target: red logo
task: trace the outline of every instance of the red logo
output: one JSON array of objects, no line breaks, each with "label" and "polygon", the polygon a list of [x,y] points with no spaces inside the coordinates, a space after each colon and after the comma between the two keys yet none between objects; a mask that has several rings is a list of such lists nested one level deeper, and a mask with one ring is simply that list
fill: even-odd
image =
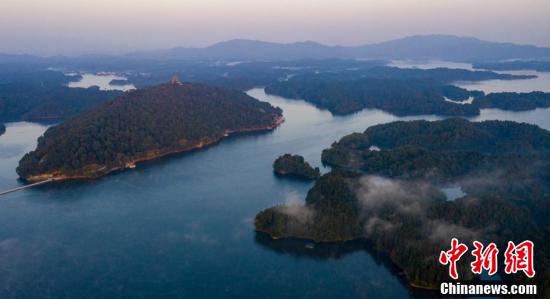
[{"label": "red logo", "polygon": [[505,272],[508,274],[513,273],[517,273],[517,271],[522,271],[530,278],[534,277],[535,273],[533,262],[533,251],[534,245],[532,241],[527,240],[520,243],[516,245],[511,241],[509,241],[505,254]]},{"label": "red logo", "polygon": [[[516,245],[510,241],[505,252],[505,271],[507,274],[516,273],[521,270],[530,278],[535,277],[535,272],[533,262],[533,250],[534,246],[532,241],[526,240]],[[495,243],[491,243],[486,247],[478,241],[473,241],[474,248],[471,253],[476,259],[470,264],[471,270],[475,274],[481,274],[483,270],[487,270],[489,275],[494,275],[498,269],[498,255],[499,251]],[[441,251],[439,258],[439,262],[443,265],[449,265],[449,276],[454,279],[458,279],[457,263],[460,259],[468,250],[468,246],[459,242],[455,237],[451,241],[451,249],[447,251]]]},{"label": "red logo", "polygon": [[440,253],[439,262],[444,265],[449,264],[449,276],[454,279],[458,279],[458,275],[456,263],[459,261],[462,256],[468,249],[468,248],[465,244],[459,243],[457,239],[453,238],[451,242],[451,249],[447,251],[443,251]]},{"label": "red logo", "polygon": [[497,260],[499,251],[497,247],[494,243],[490,243],[484,251],[484,245],[477,241],[473,242],[475,248],[472,252],[472,255],[475,257],[475,261],[471,263],[471,268],[473,273],[477,274],[481,274],[482,269],[489,270],[488,275],[494,275],[497,271],[498,267]]}]

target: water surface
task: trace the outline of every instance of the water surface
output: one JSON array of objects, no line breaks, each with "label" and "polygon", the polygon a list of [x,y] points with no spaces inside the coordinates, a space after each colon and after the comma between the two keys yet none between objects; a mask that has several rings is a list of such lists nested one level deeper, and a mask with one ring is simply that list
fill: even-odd
[{"label": "water surface", "polygon": [[133,84],[117,85],[113,85],[109,83],[113,80],[126,80],[126,78],[124,77],[112,74],[99,74],[85,73],[80,75],[83,77],[78,81],[68,83],[68,87],[79,88],[88,88],[94,86],[98,86],[100,90],[117,90],[126,91],[131,90],[136,88]]},{"label": "water surface", "polygon": [[[360,244],[353,243],[317,245],[295,240],[275,242],[253,231],[253,217],[258,211],[295,198],[303,199],[312,183],[275,177],[272,172],[272,162],[279,154],[290,153],[302,155],[315,166],[321,166],[320,155],[322,150],[346,134],[364,131],[368,126],[399,120],[419,119],[438,120],[438,116],[397,117],[378,110],[367,110],[345,117],[336,117],[305,102],[267,95],[259,88],[247,92],[252,96],[282,108],[287,121],[274,132],[231,137],[214,146],[198,151],[161,160],[141,164],[135,169],[91,181],[68,182],[21,191],[0,198],[0,298],[106,298],[198,297],[261,298],[292,297],[345,298],[408,298],[413,295],[389,264]],[[7,133],[0,137],[0,183],[4,187],[19,186],[14,169],[20,157],[35,146],[37,138],[47,127],[28,123],[7,124]],[[530,121],[546,128],[550,127],[547,110],[523,113],[485,112],[477,119],[500,118]]]}]

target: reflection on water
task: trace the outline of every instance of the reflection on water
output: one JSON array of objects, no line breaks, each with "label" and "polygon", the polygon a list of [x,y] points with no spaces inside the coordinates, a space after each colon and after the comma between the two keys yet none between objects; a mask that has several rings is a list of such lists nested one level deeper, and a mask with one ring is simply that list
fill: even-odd
[{"label": "reflection on water", "polygon": [[[253,229],[253,219],[257,212],[285,201],[290,193],[303,199],[313,183],[279,179],[272,174],[272,161],[284,153],[301,154],[315,166],[321,166],[321,151],[346,134],[363,131],[369,126],[399,120],[419,119],[438,120],[438,116],[399,117],[377,110],[367,110],[348,116],[334,116],[307,103],[268,95],[260,88],[248,91],[250,95],[282,108],[287,121],[273,132],[232,137],[205,149],[157,161],[139,164],[137,168],[96,180],[61,183],[41,188],[29,189],[3,196],[0,201],[0,286],[0,298],[34,298],[43,296],[76,298],[135,297],[178,297],[239,298],[251,296],[341,298],[379,297],[408,298],[414,296],[394,269],[367,249],[354,243],[326,244],[279,242],[259,238]],[[37,137],[43,133],[46,127],[28,123],[7,124],[7,133],[0,137],[0,184],[10,187],[17,184],[15,170],[18,160],[35,146]],[[522,119],[549,128],[548,109],[532,112],[511,113],[485,110],[478,119]]]},{"label": "reflection on water", "polygon": [[94,86],[98,86],[102,90],[117,90],[126,91],[131,90],[136,88],[133,84],[115,85],[109,84],[113,80],[124,80],[127,78],[111,74],[104,74],[98,75],[96,74],[86,73],[81,75],[82,79],[78,81],[69,83],[67,87],[80,88],[88,88]]}]

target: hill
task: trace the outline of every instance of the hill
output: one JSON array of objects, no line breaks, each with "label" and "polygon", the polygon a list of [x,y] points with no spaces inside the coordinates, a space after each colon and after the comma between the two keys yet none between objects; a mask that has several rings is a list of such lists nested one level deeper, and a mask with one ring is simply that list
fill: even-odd
[{"label": "hill", "polygon": [[156,158],[170,154],[201,148],[217,142],[224,137],[234,132],[260,131],[273,129],[283,121],[281,109],[273,107],[267,103],[258,101],[239,91],[210,87],[205,85],[174,82],[147,89],[133,91],[79,115],[47,130],[43,137],[39,138],[37,148],[23,157],[20,162],[17,171],[21,178],[31,181],[38,181],[50,178],[63,179],[95,178],[126,167],[133,168],[137,162]]}]

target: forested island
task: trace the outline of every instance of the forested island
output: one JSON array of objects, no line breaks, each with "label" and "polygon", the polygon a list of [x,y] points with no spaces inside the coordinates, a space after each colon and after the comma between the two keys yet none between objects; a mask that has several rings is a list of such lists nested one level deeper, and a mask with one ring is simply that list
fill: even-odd
[{"label": "forested island", "polygon": [[550,72],[550,61],[544,60],[515,60],[517,61],[496,62],[474,63],[473,67],[477,69],[484,69],[501,71],[516,70],[533,70],[541,72]]},{"label": "forested island", "polygon": [[20,177],[28,181],[40,181],[46,179],[70,179],[95,178],[117,170],[134,167],[137,162],[156,158],[170,154],[201,148],[217,142],[224,137],[234,132],[244,132],[268,130],[274,129],[284,120],[281,109],[273,107],[267,103],[259,101],[239,91],[222,89],[199,84],[182,84],[178,82],[160,85],[152,88],[128,92],[115,99],[48,129],[43,137],[39,138],[37,148],[24,156],[19,163],[17,170]]},{"label": "forested island", "polygon": [[398,79],[361,79],[359,80],[334,81],[314,80],[293,80],[272,84],[265,89],[267,93],[279,95],[285,97],[303,99],[331,112],[338,115],[354,113],[366,108],[380,109],[400,116],[429,114],[471,116],[479,114],[479,110],[470,105],[459,105],[445,101],[445,96],[459,101],[480,93],[470,91],[450,85],[442,85],[431,80],[411,79],[406,80]]},{"label": "forested island", "polygon": [[[257,231],[269,234],[274,239],[297,237],[320,242],[333,242],[359,239],[368,241],[377,250],[384,253],[403,273],[412,286],[433,289],[438,288],[441,281],[448,281],[448,269],[437,262],[439,251],[448,249],[451,237],[457,237],[462,242],[471,244],[472,240],[497,243],[500,248],[505,248],[508,241],[520,242],[530,238],[535,244],[535,264],[538,270],[535,282],[546,286],[550,280],[550,223],[546,216],[550,211],[550,132],[532,125],[503,121],[487,121],[474,124],[460,118],[433,122],[423,121],[397,122],[370,127],[363,133],[357,133],[346,136],[323,152],[323,160],[335,169],[317,180],[305,199],[305,204],[284,204],[264,210],[256,216],[255,225]],[[450,182],[460,185],[468,195],[456,200],[448,200],[439,188]],[[469,270],[468,263],[472,261],[470,256],[461,260],[461,279],[467,281],[476,279]],[[522,280],[526,276],[501,274],[505,280]],[[379,147],[380,151],[370,150],[373,145]]]},{"label": "forested island", "polygon": [[23,121],[47,121],[64,119],[73,116],[114,98],[122,94],[120,91],[103,91],[96,87],[86,88],[71,88],[63,86],[30,84],[24,83],[10,83],[6,84],[0,84],[0,121],[4,122]]},{"label": "forested island", "polygon": [[[430,114],[446,116],[472,116],[479,115],[481,108],[496,108],[517,111],[550,107],[550,93],[539,92],[521,93],[506,92],[485,94],[480,91],[471,91],[452,85],[445,84],[429,79],[354,79],[346,80],[333,78],[329,79],[322,77],[318,79],[306,79],[294,78],[290,80],[272,84],[265,89],[267,93],[290,98],[303,99],[336,115],[344,115],[357,112],[363,109],[379,109],[400,116],[421,115]],[[473,97],[472,104],[457,104],[456,101],[462,101]]]},{"label": "forested island", "polygon": [[314,168],[307,162],[305,160],[302,156],[298,155],[285,154],[279,157],[274,161],[273,166],[274,171],[277,175],[284,176],[295,176],[295,177],[313,180],[319,178],[320,174],[320,171],[318,167]]},{"label": "forested island", "polygon": [[532,110],[538,108],[546,108],[550,107],[550,93],[544,92],[536,91],[534,92],[525,93],[509,92],[491,93],[474,99],[472,104],[480,108],[496,108],[504,110],[517,111],[521,111]]}]

